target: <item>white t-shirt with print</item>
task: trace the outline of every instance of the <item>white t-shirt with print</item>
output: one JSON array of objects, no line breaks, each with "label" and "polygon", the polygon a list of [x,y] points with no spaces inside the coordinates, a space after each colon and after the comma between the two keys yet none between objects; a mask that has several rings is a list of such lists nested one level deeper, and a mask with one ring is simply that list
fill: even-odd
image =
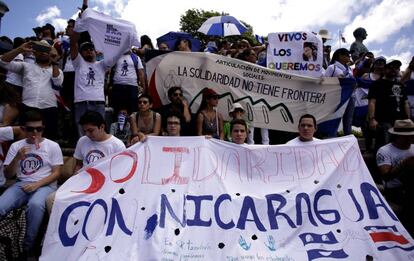
[{"label": "white t-shirt with print", "polygon": [[[410,145],[412,146],[410,148],[406,150],[402,150],[397,148],[391,143],[389,143],[381,147],[378,151],[376,155],[376,159],[377,165],[378,167],[384,165],[390,165],[391,167],[395,167],[401,161],[411,156],[414,156],[414,145]],[[401,181],[397,178],[395,178],[391,180],[386,182],[386,188],[397,188],[402,186],[402,185]]]},{"label": "white t-shirt with print", "polygon": [[12,127],[8,126],[6,127],[0,127],[0,186],[2,186],[5,184],[6,180],[4,174],[4,168],[3,164],[5,157],[1,144],[1,142],[6,141],[13,140],[14,136]]},{"label": "white t-shirt with print", "polygon": [[74,98],[74,102],[89,101],[105,101],[104,92],[105,72],[110,68],[105,64],[104,60],[97,62],[92,63],[86,62],[79,53],[76,58],[72,62],[75,69],[75,77]]},{"label": "white t-shirt with print", "polygon": [[[22,181],[35,182],[40,180],[50,175],[52,170],[53,166],[63,165],[63,158],[62,154],[61,149],[57,143],[48,139],[44,138],[42,142],[39,143],[40,147],[37,149],[35,144],[30,144],[26,142],[26,139],[21,140],[16,142],[11,145],[4,162],[5,166],[9,165],[14,158],[22,147],[28,146],[31,149],[25,154],[25,158],[19,161],[18,165],[17,178]],[[56,188],[56,181],[48,185]]]},{"label": "white t-shirt with print", "polygon": [[[138,79],[134,62],[133,61],[130,54],[126,54],[121,57],[118,61],[115,67],[115,70],[113,80],[114,84],[120,84],[125,85],[138,86],[138,82],[137,84]],[[136,55],[138,63],[137,65],[138,69],[143,69],[143,66],[141,61],[139,57],[137,56]]]},{"label": "white t-shirt with print", "polygon": [[97,142],[92,140],[86,136],[82,136],[78,141],[75,150],[74,154],[74,158],[79,159],[77,160],[82,160],[84,167],[102,158],[110,155],[117,152],[120,152],[126,149],[126,148],[123,142],[117,138],[111,135],[109,139],[103,141]]}]

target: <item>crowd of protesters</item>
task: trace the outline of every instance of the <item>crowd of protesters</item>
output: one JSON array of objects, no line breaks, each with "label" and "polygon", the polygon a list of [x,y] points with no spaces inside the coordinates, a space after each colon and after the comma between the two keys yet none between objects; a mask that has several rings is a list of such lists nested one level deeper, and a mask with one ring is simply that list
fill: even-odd
[{"label": "crowd of protesters", "polygon": [[[12,144],[9,150],[1,150],[0,185],[5,186],[4,173],[8,178],[17,175],[18,181],[7,189],[0,198],[0,218],[4,217],[11,209],[28,204],[28,231],[25,241],[25,250],[31,250],[46,208],[44,203],[50,193],[56,189],[56,181],[59,175],[59,166],[63,164],[60,147],[74,147],[76,163],[73,175],[82,167],[110,154],[120,151],[137,142],[143,141],[149,136],[188,136],[203,135],[240,144],[255,144],[254,127],[244,120],[245,109],[238,103],[233,104],[230,112],[231,122],[225,122],[223,116],[215,109],[219,102],[219,95],[212,89],[204,89],[202,97],[202,102],[197,112],[192,112],[180,86],[175,86],[168,89],[169,104],[154,109],[152,98],[148,93],[148,82],[144,57],[146,50],[155,48],[148,36],[141,37],[142,48],[133,48],[119,57],[114,65],[105,60],[105,55],[97,51],[88,34],[74,32],[75,20],[69,20],[65,31],[57,34],[51,23],[34,29],[36,36],[26,38],[16,37],[13,41],[4,36],[0,39],[4,46],[10,45],[10,50],[2,50],[0,61],[1,72],[0,87],[0,141],[11,140],[22,136],[24,140]],[[414,59],[401,74],[401,60],[388,60],[381,56],[376,57],[362,44],[368,33],[362,27],[354,31],[355,40],[350,49],[340,48],[330,54],[330,46],[325,44],[330,40],[325,29],[320,32],[324,45],[324,77],[357,78],[356,85],[343,117],[343,131],[345,135],[351,134],[355,117],[354,110],[357,95],[362,95],[368,105],[368,110],[363,116],[360,125],[366,141],[366,148],[375,153],[379,150],[377,162],[386,185],[391,184],[387,191],[391,201],[395,200],[400,207],[406,204],[404,186],[401,182],[389,182],[401,177],[412,182],[405,173],[413,168],[414,149],[411,144],[414,133],[414,125],[409,119],[413,117],[407,93],[408,86],[414,79]],[[233,57],[253,64],[266,65],[266,44],[253,45],[246,38],[234,43],[224,40],[206,43],[205,51]],[[295,144],[309,141],[318,142],[313,136],[335,137],[337,133],[318,133],[315,118],[310,114],[299,121],[299,133],[305,133],[289,144]],[[42,150],[40,158],[43,162],[41,174],[28,177],[27,173],[39,171],[33,167],[19,168],[19,163],[35,152]],[[191,40],[178,38],[173,50],[165,43],[158,43],[158,49],[163,51],[191,51]],[[261,144],[276,144],[286,142],[269,135],[269,129],[260,129]],[[397,148],[401,157],[395,158],[390,151]],[[13,200],[19,193],[25,196],[19,201]],[[92,148],[101,152],[93,154],[89,153]],[[48,199],[53,202],[53,195]]]}]

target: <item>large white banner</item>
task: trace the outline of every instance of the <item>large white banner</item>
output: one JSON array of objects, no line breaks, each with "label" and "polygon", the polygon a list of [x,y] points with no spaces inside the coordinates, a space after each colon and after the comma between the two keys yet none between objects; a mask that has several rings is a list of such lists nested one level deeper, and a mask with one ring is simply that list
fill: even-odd
[{"label": "large white banner", "polygon": [[388,260],[411,260],[414,247],[413,240],[398,220],[376,187],[359,151],[357,140],[352,136],[327,140],[305,146],[244,146],[202,137],[149,137],[146,142],[137,144],[125,151],[100,160],[63,184],[57,192],[40,260],[132,260],[299,260]]},{"label": "large white banner", "polygon": [[306,113],[313,114],[319,123],[340,118],[343,114],[348,100],[352,92],[353,80],[332,78],[314,78],[276,71],[260,66],[228,57],[207,53],[172,52],[167,54],[160,55],[147,61],[147,73],[150,80],[149,91],[153,98],[155,107],[169,103],[167,92],[170,87],[181,86],[184,90],[184,97],[189,101],[193,114],[197,111],[202,99],[202,89],[207,88],[213,88],[219,95],[219,111],[229,120],[228,113],[233,102],[239,102],[247,110],[246,117],[256,127],[296,132],[299,117]]},{"label": "large white banner", "polygon": [[278,70],[286,71],[298,74],[316,77],[322,76],[323,50],[323,45],[320,37],[310,32],[282,32],[278,33],[271,33],[268,35],[267,62],[267,67]]}]

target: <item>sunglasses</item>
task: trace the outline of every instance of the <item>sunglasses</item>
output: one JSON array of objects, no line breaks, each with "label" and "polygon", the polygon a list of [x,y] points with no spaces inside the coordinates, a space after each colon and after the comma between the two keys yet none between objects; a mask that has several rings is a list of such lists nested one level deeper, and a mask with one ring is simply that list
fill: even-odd
[{"label": "sunglasses", "polygon": [[145,101],[138,101],[138,104],[147,104],[150,102],[143,100]]},{"label": "sunglasses", "polygon": [[183,97],[183,93],[174,93],[174,95],[173,93],[174,97]]},{"label": "sunglasses", "polygon": [[220,97],[217,95],[212,95],[214,96],[209,96],[208,99],[217,99]]},{"label": "sunglasses", "polygon": [[176,121],[169,121],[168,120],[167,125],[180,125],[180,122]]},{"label": "sunglasses", "polygon": [[28,132],[34,132],[36,130],[37,132],[41,132],[45,129],[44,128],[43,126],[34,127],[30,126],[25,126],[24,129]]},{"label": "sunglasses", "polygon": [[238,113],[238,112],[242,113],[245,111],[242,109],[236,109],[232,112]]}]

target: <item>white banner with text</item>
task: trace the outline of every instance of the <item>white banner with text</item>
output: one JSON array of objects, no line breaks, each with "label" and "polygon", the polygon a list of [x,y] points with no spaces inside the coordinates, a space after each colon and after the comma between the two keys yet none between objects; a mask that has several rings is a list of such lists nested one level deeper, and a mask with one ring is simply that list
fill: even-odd
[{"label": "white banner with text", "polygon": [[57,192],[46,235],[40,260],[151,260],[371,260],[408,260],[414,249],[414,242],[390,208],[375,185],[361,155],[357,141],[352,135],[302,146],[279,145],[275,146],[244,146],[202,137],[150,137],[143,143],[138,143],[125,151],[97,161],[64,183]]}]

